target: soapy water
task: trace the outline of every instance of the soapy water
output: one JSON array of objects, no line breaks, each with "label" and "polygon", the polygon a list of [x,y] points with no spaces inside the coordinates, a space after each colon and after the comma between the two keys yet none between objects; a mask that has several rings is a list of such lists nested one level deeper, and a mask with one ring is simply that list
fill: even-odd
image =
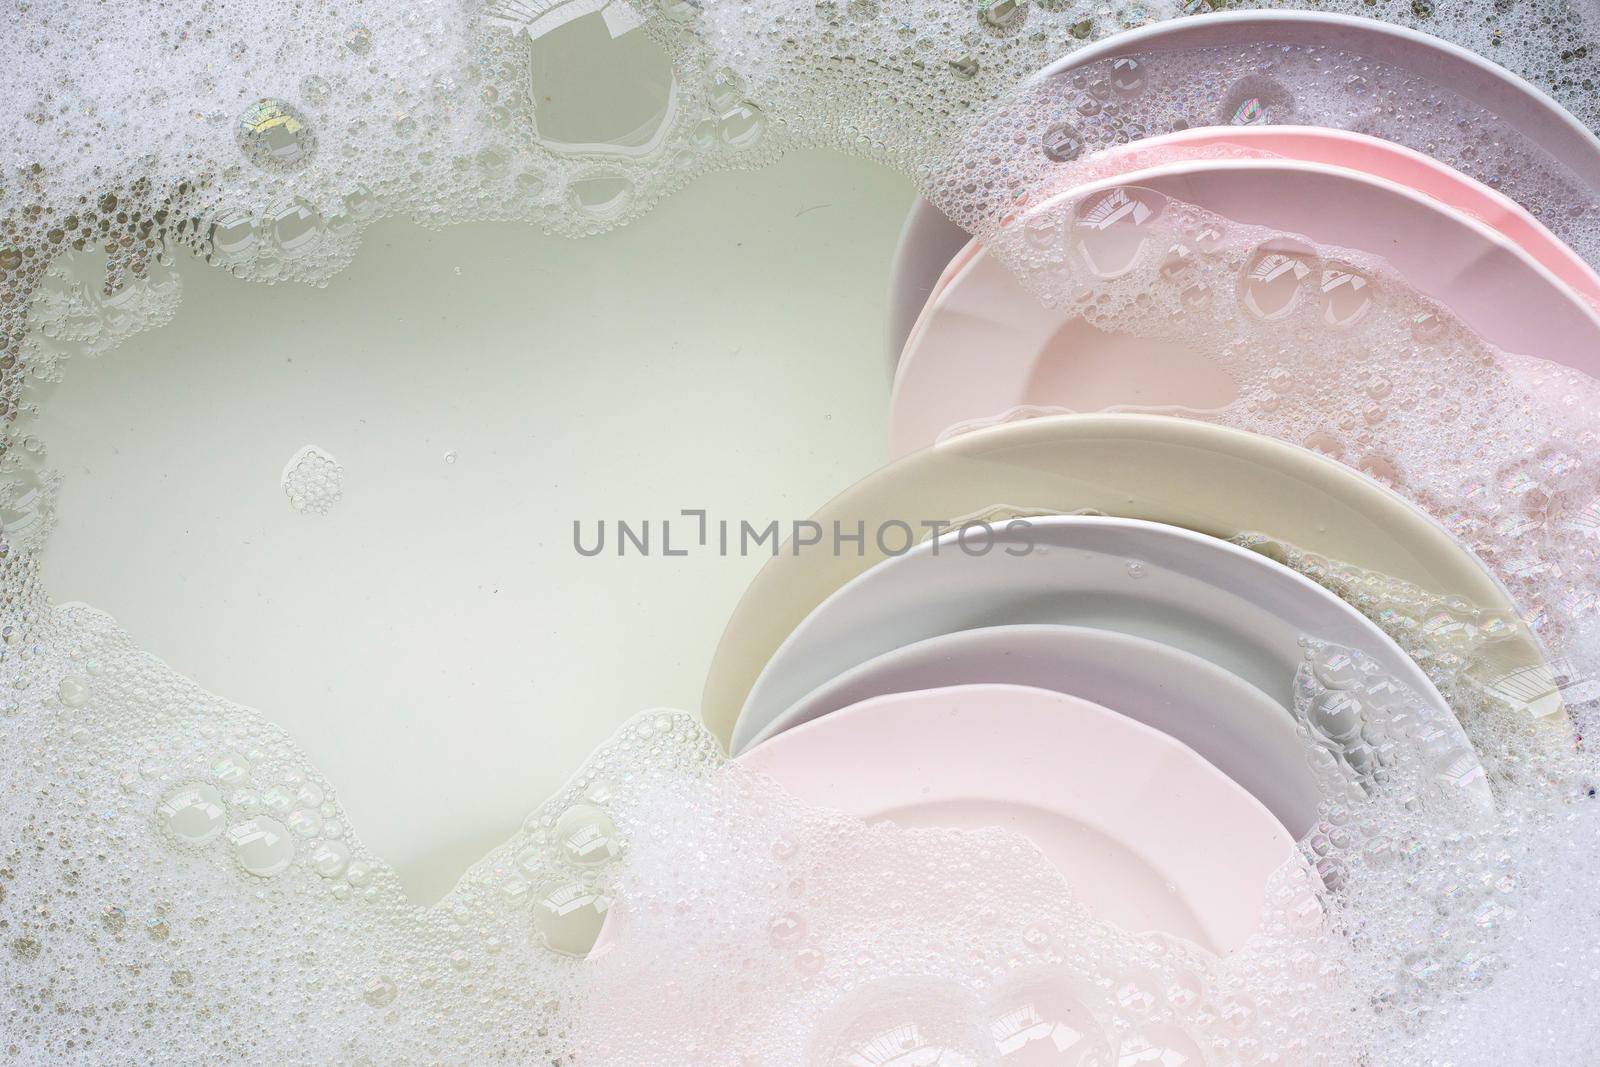
[{"label": "soapy water", "polygon": [[[0,185],[0,347],[14,354],[0,399],[11,441],[27,431],[27,382],[53,380],[71,354],[103,352],[132,331],[165,322],[181,295],[170,257],[191,253],[249,279],[322,282],[347,264],[371,221],[400,214],[430,225],[472,219],[524,219],[556,233],[591,234],[629,220],[700,171],[765,164],[790,146],[825,145],[877,159],[910,173],[933,201],[975,235],[988,239],[1030,199],[1072,180],[1096,150],[1193,124],[1297,121],[1370,132],[1425,151],[1510,194],[1595,263],[1596,182],[1550,159],[1512,122],[1392,64],[1326,46],[1251,44],[1102,59],[1068,75],[1014,88],[1046,63],[1121,28],[1180,13],[1176,6],[1084,10],[1072,5],[940,3],[911,10],[884,3],[773,5],[764,20],[729,4],[661,3],[636,9],[614,0],[598,5],[493,4],[465,9],[423,2],[385,19],[355,10],[249,9],[8,11],[7,36],[21,54],[0,72],[7,98],[31,102],[0,116],[5,143],[19,147],[14,179]],[[1537,4],[1515,4],[1484,26],[1473,15],[1418,4],[1381,13],[1457,40],[1530,76],[1592,125],[1594,59],[1571,12]],[[48,480],[43,457],[8,448],[19,486],[0,495],[27,496],[35,550],[49,531],[52,495],[19,484]],[[582,77],[541,97],[538,90],[565,49],[583,45]],[[251,42],[239,32],[244,25],[295,25],[296,32]],[[584,122],[585,93],[628,121]],[[75,68],[86,42],[103,42],[94,78]],[[1549,53],[1532,45],[1555,36],[1571,46]],[[143,57],[171,52],[182,59],[151,65]]]},{"label": "soapy water", "polygon": [[[506,1062],[790,1064],[1590,1062],[1599,967],[1593,756],[1580,744],[1597,709],[1600,386],[1576,371],[1490,347],[1374,257],[1261,230],[1131,186],[1045,203],[1099,166],[1094,151],[1189,122],[1301,121],[1361,129],[1427,150],[1519,200],[1593,262],[1598,232],[1593,189],[1471,102],[1350,52],[1259,44],[1108,59],[1066,78],[1010,88],[1079,43],[1178,9],[1014,3],[732,5],[593,5],[256,6],[10,9],[4,15],[7,165],[0,191],[0,371],[7,431],[0,469],[0,791],[0,1042],[18,1062]],[[1296,697],[1308,757],[1329,784],[1324,816],[1274,882],[1258,939],[1224,961],[1170,938],[1124,932],[1088,916],[1059,873],[1013,836],[877,828],[804,806],[726,759],[689,717],[650,712],[632,723],[436,907],[416,908],[347,826],[334,790],[281,730],[185,681],[89,607],[51,604],[30,558],[47,541],[56,476],[29,425],[44,383],[176,312],[175,256],[195,254],[252,280],[321,282],[349,261],[373,218],[524,219],[557,232],[588,234],[625,222],[699,171],[763,163],[800,144],[840,147],[902,168],[1044,299],[1112,330],[1200,342],[1241,386],[1235,404],[1200,416],[1314,447],[1395,487],[1456,534],[1499,577],[1516,617],[1272,544],[1269,530],[1240,536],[1356,602],[1421,663],[1458,713],[1477,758],[1361,654],[1308,639]],[[1573,10],[1525,2],[1488,11],[1426,3],[1358,8],[1441,33],[1519,70],[1594,124],[1591,41]],[[620,96],[605,129],[541,103],[539,84],[572,34],[610,50],[588,89]],[[1553,667],[1507,680],[1495,667],[1509,642],[1542,647]],[[1497,795],[1492,813],[1464,797],[1479,768]],[[616,943],[597,961],[583,958],[614,913]]]}]

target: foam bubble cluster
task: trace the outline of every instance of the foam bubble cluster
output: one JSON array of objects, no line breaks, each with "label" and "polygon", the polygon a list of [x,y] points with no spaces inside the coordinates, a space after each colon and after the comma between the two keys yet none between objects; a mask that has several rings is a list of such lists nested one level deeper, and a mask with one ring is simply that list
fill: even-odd
[{"label": "foam bubble cluster", "polygon": [[343,495],[343,466],[330,454],[314,445],[307,445],[298,450],[284,467],[280,480],[284,492],[294,510],[303,514],[325,515]]},{"label": "foam bubble cluster", "polygon": [[[1095,153],[1187,125],[1292,121],[1355,129],[1419,148],[1513,197],[1593,263],[1600,259],[1596,180],[1544,152],[1516,122],[1418,73],[1348,48],[1259,42],[1108,54],[1057,78],[1026,79],[1087,41],[1212,5],[870,0],[457,5],[235,0],[218,4],[15,5],[0,15],[0,139],[0,529],[0,1035],[17,1062],[833,1064],[1585,1062],[1600,971],[1600,912],[1592,902],[1595,758],[1585,743],[1600,705],[1600,384],[1542,352],[1502,353],[1377,256],[1234,220],[1128,181],[1057,195],[1138,163]],[[1314,448],[1394,487],[1472,549],[1506,596],[1492,605],[1311,555],[1261,530],[1243,538],[1361,607],[1425,668],[1460,720],[1442,723],[1363,654],[1306,636],[1295,707],[1308,757],[1327,787],[1321,818],[1273,885],[1257,939],[1230,958],[1096,921],[1030,846],[1005,834],[897,830],[810,808],[726,759],[687,715],[643,714],[432,908],[407,902],[392,871],[352,833],[333,785],[270,719],[200,690],[88,607],[51,605],[32,558],[48,539],[58,478],[31,426],[51,380],[178,312],[177,256],[193,256],[259,282],[322,283],[350,260],[373,219],[513,219],[578,236],[626,222],[699,172],[764,163],[799,145],[836,147],[900,167],[1046,301],[1105,330],[1202,346],[1239,386],[1237,401],[1204,417]],[[1589,7],[1340,1],[1317,7],[1377,15],[1454,40],[1522,72],[1592,126],[1600,114]],[[322,512],[339,497],[339,464],[321,450],[302,450],[283,473],[292,506]],[[608,953],[585,959],[604,926],[616,936]]]}]

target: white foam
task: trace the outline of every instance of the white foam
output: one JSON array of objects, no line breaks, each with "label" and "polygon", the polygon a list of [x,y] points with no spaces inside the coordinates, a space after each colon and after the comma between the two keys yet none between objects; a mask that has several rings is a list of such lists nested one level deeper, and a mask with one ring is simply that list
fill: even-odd
[{"label": "white foam", "polygon": [[343,495],[343,466],[329,453],[314,445],[306,445],[296,451],[284,467],[280,475],[280,484],[292,507],[302,514],[326,514]]}]

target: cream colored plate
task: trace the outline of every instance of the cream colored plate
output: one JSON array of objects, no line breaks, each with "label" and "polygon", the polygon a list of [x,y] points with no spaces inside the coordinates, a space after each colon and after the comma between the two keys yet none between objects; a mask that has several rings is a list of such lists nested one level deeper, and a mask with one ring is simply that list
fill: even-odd
[{"label": "cream colored plate", "polygon": [[[1175,417],[1122,414],[1058,416],[999,426],[957,437],[889,465],[835,498],[813,516],[824,536],[810,547],[787,545],[758,574],[729,621],[709,671],[702,709],[707,725],[726,742],[757,675],[790,632],[826,597],[893,551],[904,537],[891,525],[883,548],[874,533],[897,520],[923,532],[925,523],[983,517],[1058,513],[1089,509],[1114,516],[1167,523],[1219,537],[1258,532],[1304,550],[1397,578],[1436,594],[1458,596],[1486,611],[1513,612],[1511,599],[1489,572],[1439,525],[1391,491],[1324,456],[1269,438]],[[1492,688],[1505,679],[1504,703],[1540,718],[1562,710],[1559,693],[1532,638],[1516,637],[1501,642],[1490,677],[1480,679]],[[863,542],[848,541],[835,551],[834,524],[848,536],[864,525]]]}]

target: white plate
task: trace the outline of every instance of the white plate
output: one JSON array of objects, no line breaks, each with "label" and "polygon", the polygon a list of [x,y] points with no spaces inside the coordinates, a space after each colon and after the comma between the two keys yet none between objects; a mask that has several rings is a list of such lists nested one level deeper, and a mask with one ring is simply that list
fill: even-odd
[{"label": "white plate", "polygon": [[789,635],[758,676],[734,728],[733,746],[736,750],[807,693],[873,657],[918,641],[959,630],[1014,623],[1072,624],[1122,632],[1171,645],[1205,659],[1252,684],[1293,715],[1296,671],[1305,659],[1301,639],[1309,636],[1359,650],[1436,712],[1442,727],[1455,733],[1460,760],[1450,775],[1486,802],[1489,796],[1482,770],[1449,707],[1420,668],[1369,620],[1321,586],[1254,552],[1186,530],[1149,522],[1093,516],[1057,516],[1032,519],[1026,529],[995,529],[992,550],[980,556],[960,547],[956,535],[948,535],[878,564],[828,597]]},{"label": "white plate", "polygon": [[890,354],[889,369],[892,374],[923,309],[938,289],[945,269],[969,242],[969,234],[947,218],[929,202],[919,197],[914,203],[904,222],[891,266],[887,334],[887,347]]},{"label": "white plate", "polygon": [[889,651],[838,675],[786,709],[750,742],[753,747],[778,734],[861,701],[894,693],[971,684],[1003,683],[1046,689],[1073,695],[1103,706],[1177,738],[1250,792],[1298,838],[1313,826],[1322,796],[1295,725],[1272,698],[1216,665],[1173,646],[1114,631],[1062,625],[1010,625],[960,631],[926,639]]}]

